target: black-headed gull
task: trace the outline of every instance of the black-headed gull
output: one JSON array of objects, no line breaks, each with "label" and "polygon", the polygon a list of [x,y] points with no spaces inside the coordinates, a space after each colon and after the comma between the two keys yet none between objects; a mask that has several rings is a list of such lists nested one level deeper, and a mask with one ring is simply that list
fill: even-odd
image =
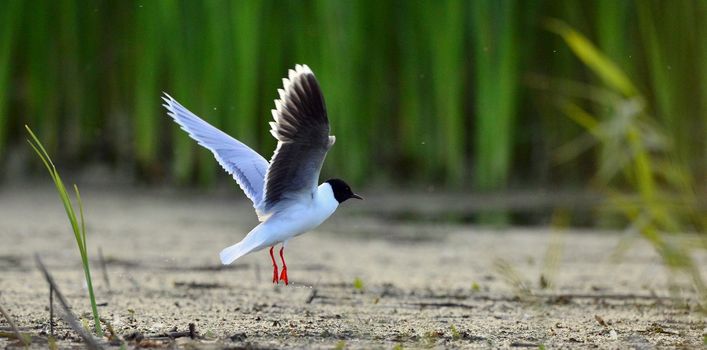
[{"label": "black-headed gull", "polygon": [[[270,163],[257,152],[196,116],[166,93],[163,98],[170,117],[198,143],[212,152],[219,163],[237,182],[248,198],[253,202],[255,210],[261,223],[250,231],[244,239],[220,252],[221,262],[226,265],[247,254],[268,247],[273,265],[273,283],[283,282],[289,284],[284,256],[284,248],[288,240],[315,228],[333,214],[339,204],[350,198],[364,199],[352,191],[346,183],[339,179],[330,179],[317,186],[320,171],[327,152],[335,141],[335,137],[329,135],[330,128],[323,96],[316,78],[307,65],[296,65],[295,70],[289,70],[288,78],[283,79],[283,89],[278,89],[279,99],[275,100],[276,109],[271,111],[275,122],[270,122],[271,134],[279,141]],[[280,275],[272,250],[279,243],[283,243],[279,253],[282,261],[282,269]]]}]

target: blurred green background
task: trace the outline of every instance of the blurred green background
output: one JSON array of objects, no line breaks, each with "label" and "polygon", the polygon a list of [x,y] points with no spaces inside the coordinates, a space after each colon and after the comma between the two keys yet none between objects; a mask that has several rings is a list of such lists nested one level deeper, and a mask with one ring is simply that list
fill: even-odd
[{"label": "blurred green background", "polygon": [[[391,185],[400,188],[494,191],[512,189],[584,189],[591,183],[612,154],[631,154],[631,149],[587,142],[588,129],[577,120],[578,109],[603,122],[615,115],[616,109],[595,66],[580,59],[547,21],[556,18],[586,37],[631,80],[636,90],[622,97],[641,96],[642,113],[650,114],[650,126],[664,136],[665,154],[697,193],[705,193],[707,154],[707,1],[594,0],[356,1],[29,1],[7,0],[0,2],[0,179],[36,172],[39,167],[26,144],[23,124],[29,124],[62,166],[79,170],[88,164],[103,164],[140,182],[206,186],[231,180],[223,174],[209,152],[197,146],[165,116],[159,95],[166,91],[198,115],[269,157],[276,143],[267,131],[274,97],[288,68],[304,62],[313,69],[323,88],[337,144],[329,154],[324,175],[346,178],[357,187]],[[630,181],[619,181],[616,188],[631,190]]]},{"label": "blurred green background", "polygon": [[[342,177],[365,195],[396,197],[399,203],[420,203],[438,209],[427,216],[414,212],[382,213],[389,202],[375,200],[362,207],[393,219],[478,222],[489,224],[529,224],[531,214],[551,230],[568,225],[585,224],[623,229],[626,237],[618,252],[639,235],[651,243],[667,265],[687,274],[707,306],[707,288],[692,250],[707,248],[707,51],[707,0],[523,0],[452,0],[166,1],[4,0],[0,2],[0,185],[46,175],[26,141],[25,123],[34,130],[63,173],[75,178],[106,177],[101,185],[113,183],[204,188],[235,185],[206,150],[198,146],[167,117],[159,95],[167,92],[196,114],[269,157],[276,145],[267,125],[282,78],[298,63],[309,64],[321,82],[337,144],[330,152],[321,177]],[[537,215],[538,198],[560,192],[598,195],[599,199],[580,195],[562,203],[545,203],[541,215]],[[526,214],[508,208],[526,201]],[[506,196],[506,204],[493,203],[501,194]],[[675,239],[684,232],[701,234]]]}]

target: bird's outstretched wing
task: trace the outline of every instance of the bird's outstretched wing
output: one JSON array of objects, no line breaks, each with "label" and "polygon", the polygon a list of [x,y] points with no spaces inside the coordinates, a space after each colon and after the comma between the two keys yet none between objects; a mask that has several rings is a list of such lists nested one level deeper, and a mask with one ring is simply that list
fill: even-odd
[{"label": "bird's outstretched wing", "polygon": [[253,203],[256,210],[260,205],[263,199],[264,181],[268,166],[268,161],[252,149],[201,119],[184,107],[173,98],[165,93],[162,98],[165,102],[164,107],[168,109],[168,114],[177,123],[195,140],[202,146],[208,149],[212,152],[219,163],[237,182],[246,195]]},{"label": "bird's outstretched wing", "polygon": [[279,99],[275,101],[276,109],[272,110],[274,121],[270,123],[272,135],[279,141],[266,174],[263,208],[267,213],[279,202],[286,199],[293,199],[311,195],[316,191],[320,171],[327,152],[334,142],[334,137],[329,135],[329,126],[324,99],[317,81],[311,70],[305,65],[296,65],[295,70],[290,70],[287,78],[283,79],[284,89],[279,89]]}]

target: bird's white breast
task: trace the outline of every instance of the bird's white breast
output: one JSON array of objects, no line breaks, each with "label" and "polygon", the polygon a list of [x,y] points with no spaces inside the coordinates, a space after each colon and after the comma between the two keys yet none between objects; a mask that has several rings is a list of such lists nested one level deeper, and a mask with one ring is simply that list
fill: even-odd
[{"label": "bird's white breast", "polygon": [[335,198],[331,186],[327,183],[322,183],[310,200],[303,200],[292,202],[292,204],[274,214],[263,223],[271,239],[270,241],[282,242],[311,230],[318,226],[334,213],[339,203]]}]

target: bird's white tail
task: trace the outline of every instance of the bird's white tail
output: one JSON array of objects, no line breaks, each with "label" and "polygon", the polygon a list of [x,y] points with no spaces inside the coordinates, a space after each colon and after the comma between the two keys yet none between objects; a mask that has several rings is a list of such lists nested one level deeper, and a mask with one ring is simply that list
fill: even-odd
[{"label": "bird's white tail", "polygon": [[220,259],[222,264],[226,265],[230,264],[240,257],[250,252],[244,249],[243,248],[242,242],[238,243],[224,249],[220,253]]},{"label": "bird's white tail", "polygon": [[238,243],[223,249],[220,253],[220,259],[223,265],[227,265],[232,263],[239,258],[251,252],[259,250],[268,245],[257,233],[262,226],[262,224],[257,226],[242,240]]}]

